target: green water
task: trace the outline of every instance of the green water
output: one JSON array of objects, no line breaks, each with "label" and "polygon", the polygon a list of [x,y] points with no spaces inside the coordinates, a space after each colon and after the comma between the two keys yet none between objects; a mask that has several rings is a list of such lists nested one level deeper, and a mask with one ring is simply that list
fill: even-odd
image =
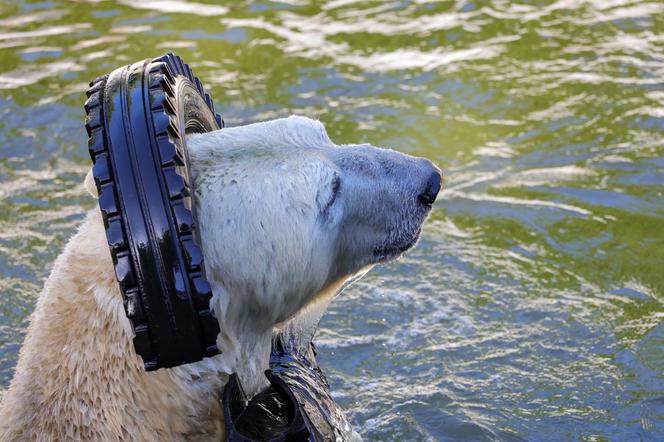
[{"label": "green water", "polygon": [[21,2],[0,0],[0,387],[8,385],[31,311],[50,267],[87,209],[95,205],[79,186],[89,165],[82,105],[88,81],[120,65],[174,50],[193,66],[231,126],[297,113],[322,119],[335,142],[368,142],[431,158],[445,170],[446,182],[418,247],[403,260],[376,269],[332,304],[318,336],[320,358],[339,402],[366,440],[664,440],[664,2],[612,0],[505,1],[332,1],[227,2],[222,5],[168,1]]}]

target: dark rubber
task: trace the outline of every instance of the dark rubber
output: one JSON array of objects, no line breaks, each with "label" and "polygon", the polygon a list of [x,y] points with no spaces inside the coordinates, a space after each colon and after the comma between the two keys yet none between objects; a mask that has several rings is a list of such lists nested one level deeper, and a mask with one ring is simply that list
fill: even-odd
[{"label": "dark rubber", "polygon": [[124,299],[125,310],[135,333],[134,346],[148,371],[194,362],[219,353],[215,342],[220,326],[210,310],[211,288],[205,277],[203,259],[197,234],[185,134],[219,129],[223,124],[209,96],[191,70],[178,56],[168,54],[159,58],[143,61],[122,67],[90,83],[85,106],[90,155],[94,164],[93,173],[99,196],[99,204],[117,277]]},{"label": "dark rubber", "polygon": [[266,389],[251,398],[247,398],[236,374],[230,376],[223,393],[224,419],[228,442],[255,442],[259,441],[282,442],[308,441],[313,442],[344,441],[351,426],[342,410],[332,397],[327,380],[317,363],[315,348],[312,341],[306,350],[299,349],[294,343],[286,344],[283,336],[279,335],[273,340],[269,368],[264,372],[270,384]]}]

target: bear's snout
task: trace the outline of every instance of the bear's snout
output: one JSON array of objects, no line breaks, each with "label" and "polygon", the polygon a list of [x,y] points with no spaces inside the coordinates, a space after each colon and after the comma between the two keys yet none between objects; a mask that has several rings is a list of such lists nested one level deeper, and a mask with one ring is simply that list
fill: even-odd
[{"label": "bear's snout", "polygon": [[433,170],[430,173],[430,175],[424,186],[424,190],[418,195],[418,201],[422,204],[426,206],[430,206],[434,203],[439,192],[441,187],[441,183],[442,173],[438,167],[429,162],[430,165]]}]

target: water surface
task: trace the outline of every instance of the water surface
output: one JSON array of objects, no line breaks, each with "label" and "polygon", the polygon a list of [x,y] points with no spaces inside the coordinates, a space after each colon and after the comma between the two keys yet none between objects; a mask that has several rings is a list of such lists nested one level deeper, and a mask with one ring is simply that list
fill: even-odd
[{"label": "water surface", "polygon": [[367,142],[430,158],[446,170],[446,184],[417,249],[400,261],[379,267],[334,302],[318,335],[320,362],[327,372],[336,397],[366,440],[664,440],[664,41],[664,2],[603,0],[482,1],[245,1],[218,3],[148,0],[23,2],[0,0],[0,386],[8,386],[32,308],[56,256],[93,202],[79,186],[89,166],[82,105],[88,81],[120,65],[174,50],[190,63],[209,90],[231,126],[297,113],[321,119],[336,142]]}]

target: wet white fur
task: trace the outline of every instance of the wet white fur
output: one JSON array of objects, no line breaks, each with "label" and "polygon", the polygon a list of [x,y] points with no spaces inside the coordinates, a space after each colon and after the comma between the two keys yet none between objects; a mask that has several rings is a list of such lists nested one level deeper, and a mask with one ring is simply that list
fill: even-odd
[{"label": "wet white fur", "polygon": [[[304,344],[309,340],[328,302],[349,279],[381,260],[397,255],[389,247],[407,248],[414,243],[427,211],[415,204],[417,192],[430,172],[430,163],[393,152],[364,145],[340,147],[331,142],[320,122],[300,117],[295,117],[191,136],[188,141],[198,219],[207,274],[214,293],[211,305],[222,329],[217,342],[223,354],[186,366],[146,374],[131,344],[131,328],[122,308],[122,299],[114,275],[100,215],[94,209],[58,259],[37,304],[11,385],[0,405],[0,440],[89,438],[98,440],[123,439],[220,439],[223,429],[219,396],[229,373],[237,372],[246,391],[253,395],[265,382],[263,371],[267,368],[271,336],[279,329],[292,333]],[[84,184],[91,194],[97,195],[89,175]]]},{"label": "wet white fur", "polygon": [[189,150],[195,178],[198,213],[208,278],[212,285],[214,296],[212,307],[223,328],[219,341],[223,369],[228,372],[237,371],[244,386],[251,395],[266,381],[262,373],[266,368],[274,326],[290,319],[318,293],[325,290],[333,257],[332,250],[336,235],[329,231],[335,227],[317,223],[316,195],[328,187],[334,171],[322,157],[318,158],[312,147],[333,146],[322,125],[315,121],[302,118],[292,118],[220,131],[210,135],[189,137]]}]

